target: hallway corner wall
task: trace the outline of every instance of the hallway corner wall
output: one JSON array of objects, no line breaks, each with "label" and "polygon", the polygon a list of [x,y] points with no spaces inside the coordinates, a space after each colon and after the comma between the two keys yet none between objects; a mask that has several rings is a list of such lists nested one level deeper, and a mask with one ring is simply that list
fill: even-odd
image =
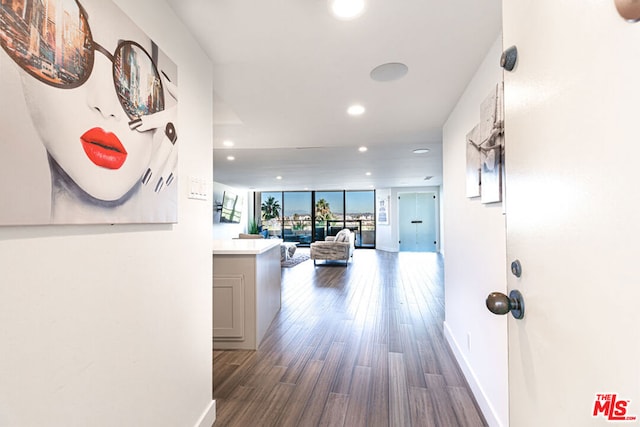
[{"label": "hallway corner wall", "polygon": [[188,199],[188,176],[212,180],[213,98],[212,63],[165,0],[114,1],[177,64],[179,99],[177,126],[180,150],[178,162],[178,224],[139,224],[0,227],[0,425],[26,427],[109,426],[210,426],[215,418],[215,404],[212,397],[212,205],[210,201]]},{"label": "hallway corner wall", "polygon": [[508,379],[507,318],[490,314],[485,305],[486,296],[493,291],[506,292],[506,239],[505,220],[501,203],[483,204],[479,198],[466,198],[466,135],[480,120],[480,105],[496,84],[502,80],[502,70],[498,64],[502,49],[502,37],[498,36],[443,127],[443,251],[445,255],[445,335],[490,426],[508,426]]}]

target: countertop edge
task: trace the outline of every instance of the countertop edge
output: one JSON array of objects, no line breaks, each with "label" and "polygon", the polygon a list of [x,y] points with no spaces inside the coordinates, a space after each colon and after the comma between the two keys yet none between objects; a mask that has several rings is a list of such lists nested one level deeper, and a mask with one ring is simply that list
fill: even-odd
[{"label": "countertop edge", "polygon": [[231,240],[213,240],[212,255],[256,255],[264,253],[273,248],[278,246],[282,243],[282,239],[235,239]]}]

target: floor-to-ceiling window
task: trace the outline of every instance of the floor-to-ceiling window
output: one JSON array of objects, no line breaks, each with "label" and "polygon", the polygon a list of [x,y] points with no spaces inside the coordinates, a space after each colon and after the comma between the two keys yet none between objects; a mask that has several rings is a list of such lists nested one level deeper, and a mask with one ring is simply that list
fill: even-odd
[{"label": "floor-to-ceiling window", "polygon": [[327,236],[331,236],[336,235],[338,231],[344,227],[343,223],[344,217],[344,191],[315,191],[315,240],[323,240]]},{"label": "floor-to-ceiling window", "polygon": [[284,241],[293,242],[297,242],[303,244],[308,244],[312,242],[312,192],[304,191],[306,192],[283,192],[283,218],[282,237]]},{"label": "floor-to-ceiling window", "polygon": [[268,229],[270,236],[281,236],[282,221],[283,192],[263,192],[261,195],[261,201],[260,212],[261,224],[263,229]]},{"label": "floor-to-ceiling window", "polygon": [[375,205],[375,195],[374,191],[345,191],[345,227],[349,228],[356,233],[356,246],[361,247],[375,247],[375,215],[374,211]]},{"label": "floor-to-ceiling window", "polygon": [[262,220],[262,227],[269,229],[269,236],[278,237],[290,242],[296,242],[303,246],[307,245],[314,241],[324,240],[326,236],[336,235],[338,231],[344,228],[350,228],[356,235],[356,247],[375,248],[375,192],[371,190],[364,191],[303,191],[261,192],[260,197],[261,204],[256,213]]}]

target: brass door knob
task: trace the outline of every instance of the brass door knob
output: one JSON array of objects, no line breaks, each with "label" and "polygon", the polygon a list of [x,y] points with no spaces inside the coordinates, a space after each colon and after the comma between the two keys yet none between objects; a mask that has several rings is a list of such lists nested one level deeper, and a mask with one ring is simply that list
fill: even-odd
[{"label": "brass door knob", "polygon": [[491,292],[486,299],[486,306],[493,314],[503,315],[511,312],[514,318],[521,319],[524,317],[524,301],[520,292],[516,290],[512,290],[508,296],[499,292]]}]

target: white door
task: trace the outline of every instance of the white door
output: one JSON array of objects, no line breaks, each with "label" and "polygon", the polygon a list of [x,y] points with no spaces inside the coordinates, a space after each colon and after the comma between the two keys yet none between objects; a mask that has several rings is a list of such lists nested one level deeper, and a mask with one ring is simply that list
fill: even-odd
[{"label": "white door", "polygon": [[399,201],[399,251],[427,252],[435,252],[437,243],[436,238],[436,197],[434,193],[402,193],[398,195]]},{"label": "white door", "polygon": [[571,426],[600,426],[614,420],[616,426],[640,424],[640,144],[640,24],[626,23],[617,13],[613,0],[527,0],[503,2],[504,47],[518,46],[518,63],[512,72],[505,71],[506,180],[507,260],[521,260],[522,277],[509,274],[508,288],[521,290],[525,301],[525,318],[519,321],[508,315],[509,343],[510,427]]}]

